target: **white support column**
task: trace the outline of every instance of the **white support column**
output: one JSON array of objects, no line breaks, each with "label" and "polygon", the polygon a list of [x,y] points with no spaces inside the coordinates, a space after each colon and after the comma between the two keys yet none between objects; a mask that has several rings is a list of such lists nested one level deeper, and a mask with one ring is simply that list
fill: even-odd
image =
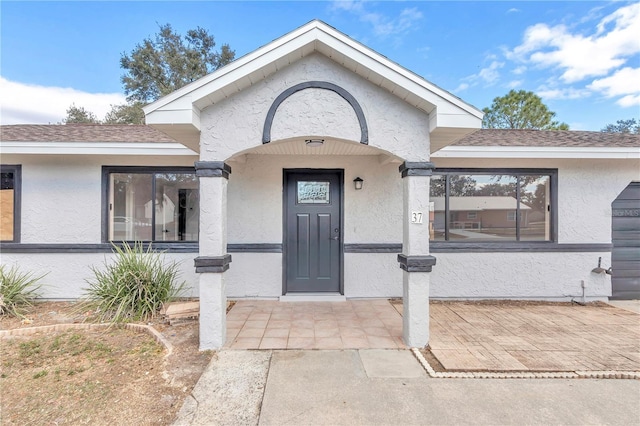
[{"label": "white support column", "polygon": [[435,262],[435,258],[429,255],[429,201],[430,179],[434,165],[428,162],[405,162],[399,167],[403,180],[403,253],[398,256],[398,261],[403,272],[403,338],[406,345],[410,347],[423,347],[429,342],[429,287],[430,273]]},{"label": "white support column", "polygon": [[199,255],[195,260],[196,272],[200,274],[199,285],[200,316],[199,320],[200,334],[200,350],[220,349],[226,342],[226,299],[224,273],[229,267],[232,258],[227,252],[227,183],[231,168],[223,162],[211,161],[199,161],[195,163],[196,174],[199,178],[200,207]]}]

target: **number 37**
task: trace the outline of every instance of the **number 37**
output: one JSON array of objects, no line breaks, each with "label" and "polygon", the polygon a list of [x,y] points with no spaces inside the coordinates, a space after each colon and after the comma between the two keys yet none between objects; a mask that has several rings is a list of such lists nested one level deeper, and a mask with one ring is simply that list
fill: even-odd
[{"label": "number 37", "polygon": [[424,223],[423,222],[423,213],[421,212],[412,212],[411,215],[411,223],[420,224]]}]

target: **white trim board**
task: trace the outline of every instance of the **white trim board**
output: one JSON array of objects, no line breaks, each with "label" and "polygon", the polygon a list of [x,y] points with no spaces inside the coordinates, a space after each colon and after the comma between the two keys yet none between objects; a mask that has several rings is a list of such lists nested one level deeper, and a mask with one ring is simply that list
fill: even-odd
[{"label": "white trim board", "polygon": [[6,142],[4,141],[0,143],[0,151],[4,154],[71,155],[128,155],[169,156],[198,156],[198,154],[190,149],[179,143],[136,143],[114,142]]},{"label": "white trim board", "polygon": [[583,159],[640,159],[640,147],[515,147],[493,146],[448,146],[432,154],[432,158],[542,158]]}]

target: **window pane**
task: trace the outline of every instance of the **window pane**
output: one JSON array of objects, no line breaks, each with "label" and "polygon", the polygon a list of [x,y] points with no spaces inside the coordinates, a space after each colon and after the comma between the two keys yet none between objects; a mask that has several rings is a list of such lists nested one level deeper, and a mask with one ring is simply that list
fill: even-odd
[{"label": "window pane", "polygon": [[199,213],[199,203],[198,182],[194,173],[165,173],[156,175],[156,210],[155,214],[156,224],[156,241],[198,241]]},{"label": "window pane", "polygon": [[309,181],[299,181],[297,184],[297,203],[302,204],[330,204],[330,182],[322,181],[323,182]]},{"label": "window pane", "polygon": [[15,208],[14,204],[15,198],[15,172],[2,172],[1,175],[0,200],[0,240],[5,241],[14,241],[14,216]]},{"label": "window pane", "polygon": [[442,241],[445,240],[445,195],[446,191],[445,184],[445,176],[439,175],[435,175],[431,177],[430,190],[430,240]]},{"label": "window pane", "polygon": [[449,240],[477,240],[492,241],[507,240],[511,241],[516,239],[516,220],[509,220],[512,214],[514,219],[517,205],[516,194],[516,177],[509,175],[450,175],[449,220]]},{"label": "window pane", "polygon": [[548,207],[550,204],[550,176],[520,176],[520,209],[521,213],[520,236],[520,241],[550,241],[550,210]]},{"label": "window pane", "polygon": [[152,237],[152,203],[151,199],[152,189],[152,174],[114,173],[111,177],[111,193],[112,205],[110,229],[111,240],[120,241],[150,241]]}]

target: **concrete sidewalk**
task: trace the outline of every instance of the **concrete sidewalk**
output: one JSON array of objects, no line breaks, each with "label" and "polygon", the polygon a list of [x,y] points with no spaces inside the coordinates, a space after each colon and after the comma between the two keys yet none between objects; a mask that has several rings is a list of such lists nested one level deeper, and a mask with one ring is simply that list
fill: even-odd
[{"label": "concrete sidewalk", "polygon": [[640,313],[640,300],[636,299],[634,300],[610,300],[607,302],[608,304],[631,312]]},{"label": "concrete sidewalk", "polygon": [[489,380],[467,379],[430,379],[409,350],[371,350],[263,351],[220,351],[212,361],[178,414],[175,425],[236,425],[240,424],[281,425],[306,425],[451,424],[640,424],[640,380],[540,379],[499,379]]}]

